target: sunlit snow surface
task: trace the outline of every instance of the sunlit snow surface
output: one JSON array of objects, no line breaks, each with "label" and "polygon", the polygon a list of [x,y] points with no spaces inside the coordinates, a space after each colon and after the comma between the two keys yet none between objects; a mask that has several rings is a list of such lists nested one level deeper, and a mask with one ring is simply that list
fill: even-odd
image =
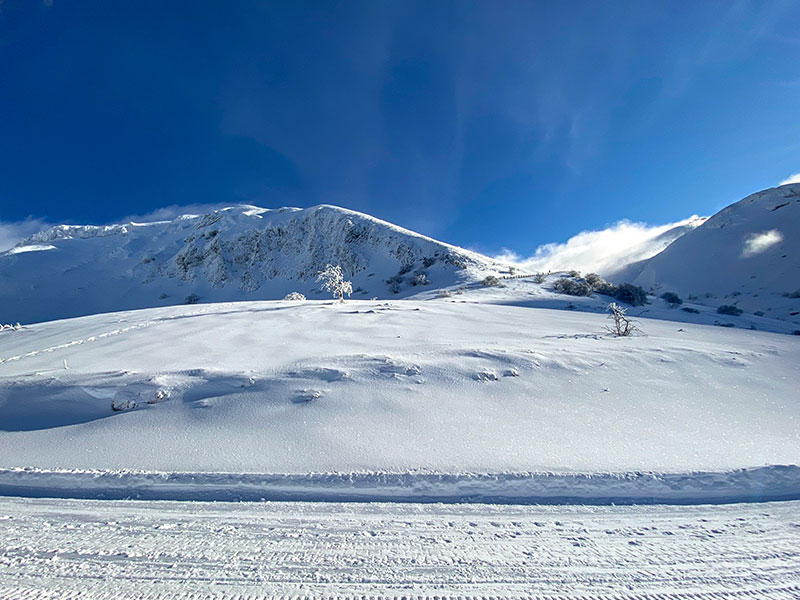
[{"label": "sunlit snow surface", "polygon": [[0,378],[0,468],[91,469],[283,474],[373,472],[396,473],[602,473],[716,471],[800,463],[798,438],[800,349],[797,336],[642,319],[643,335],[624,339],[607,335],[605,315],[443,300],[376,302],[258,302],[174,307],[94,316],[41,324],[3,333]]}]

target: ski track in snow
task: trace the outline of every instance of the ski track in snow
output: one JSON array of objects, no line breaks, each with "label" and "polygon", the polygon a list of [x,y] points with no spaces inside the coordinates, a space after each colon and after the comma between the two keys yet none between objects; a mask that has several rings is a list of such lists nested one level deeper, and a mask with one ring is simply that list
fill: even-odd
[{"label": "ski track in snow", "polygon": [[605,600],[666,600],[758,598],[791,599],[800,597],[800,502],[715,506],[635,506],[625,507],[292,503],[210,503],[18,499],[0,499],[0,598],[220,598],[352,598],[356,599],[421,598],[517,598]]}]

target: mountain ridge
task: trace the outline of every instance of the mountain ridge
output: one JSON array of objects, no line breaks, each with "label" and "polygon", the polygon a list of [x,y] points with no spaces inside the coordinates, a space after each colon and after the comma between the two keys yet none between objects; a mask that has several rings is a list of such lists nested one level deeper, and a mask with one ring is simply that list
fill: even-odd
[{"label": "mountain ridge", "polygon": [[138,308],[146,308],[200,301],[275,300],[295,291],[317,298],[327,297],[316,282],[317,273],[330,263],[340,265],[353,284],[355,297],[398,298],[427,289],[464,283],[507,270],[507,265],[476,253],[434,239],[356,211],[324,204],[306,208],[267,209],[249,205],[235,205],[200,215],[183,215],[167,221],[105,225],[57,225],[30,237],[0,256],[0,301],[15,321],[30,322]]}]

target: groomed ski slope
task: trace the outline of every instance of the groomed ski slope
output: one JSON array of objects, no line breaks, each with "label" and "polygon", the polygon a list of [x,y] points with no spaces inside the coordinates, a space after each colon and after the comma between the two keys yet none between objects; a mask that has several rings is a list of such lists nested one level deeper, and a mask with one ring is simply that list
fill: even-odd
[{"label": "groomed ski slope", "polygon": [[40,598],[247,600],[263,599],[485,599],[526,598],[542,600],[794,600],[800,595],[800,502],[715,506],[639,507],[536,506],[295,503],[208,503],[0,499],[0,595],[1,599]]},{"label": "groomed ski slope", "polygon": [[[35,488],[30,495],[67,495],[65,489],[93,489],[89,497],[191,497],[192,484],[176,495],[158,494],[158,484],[192,483],[192,474],[200,474],[200,483],[224,482],[218,499],[267,497],[281,486],[263,486],[263,481],[301,482],[303,499],[314,499],[306,484],[321,491],[317,499],[336,499],[327,492],[353,474],[369,500],[404,497],[388,483],[406,485],[410,496],[428,491],[428,499],[494,499],[501,502],[514,487],[513,501],[544,501],[574,496],[582,501],[731,501],[798,497],[800,342],[796,336],[641,319],[642,335],[626,339],[607,336],[605,315],[461,302],[455,298],[423,301],[373,302],[262,302],[185,306],[98,315],[45,323],[0,333],[0,487]],[[384,497],[370,489],[370,481],[388,491]],[[112,411],[112,403],[129,410]]]}]

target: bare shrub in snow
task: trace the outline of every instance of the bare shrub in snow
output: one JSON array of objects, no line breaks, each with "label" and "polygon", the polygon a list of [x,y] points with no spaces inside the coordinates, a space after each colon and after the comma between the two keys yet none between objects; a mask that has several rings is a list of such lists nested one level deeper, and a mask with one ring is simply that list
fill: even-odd
[{"label": "bare shrub in snow", "polygon": [[631,335],[638,330],[634,323],[626,315],[627,309],[613,302],[608,305],[609,317],[613,322],[612,326],[608,327],[608,330],[614,335],[620,337],[626,337]]},{"label": "bare shrub in snow", "polygon": [[339,265],[335,265],[327,264],[324,270],[318,272],[317,281],[321,281],[323,289],[331,292],[336,299],[338,296],[339,302],[344,302],[344,296],[346,293],[349,297],[352,293],[352,282],[344,280],[342,269]]},{"label": "bare shrub in snow", "polygon": [[738,316],[742,314],[743,310],[733,305],[720,305],[717,309],[716,313],[720,314],[732,316]]},{"label": "bare shrub in snow", "polygon": [[187,304],[194,304],[198,302],[199,302],[200,298],[196,293],[193,293],[185,297],[184,303]]},{"label": "bare shrub in snow", "polygon": [[159,388],[150,399],[147,400],[147,404],[155,404],[163,402],[169,400],[171,396],[171,391],[166,388]]},{"label": "bare shrub in snow", "polygon": [[283,300],[290,301],[304,301],[306,300],[306,296],[304,294],[297,292],[291,292],[285,296]]},{"label": "bare shrub in snow", "polygon": [[540,284],[544,283],[544,282],[546,278],[546,274],[543,272],[538,272],[533,275],[533,279],[534,283]]},{"label": "bare shrub in snow", "polygon": [[437,297],[442,298],[448,298],[452,296],[452,294],[449,290],[445,289],[439,289],[437,293]]},{"label": "bare shrub in snow", "polygon": [[122,389],[116,393],[111,403],[112,410],[116,412],[133,409],[137,407],[138,394],[128,389]]},{"label": "bare shrub in snow", "polygon": [[557,293],[575,296],[592,296],[592,289],[584,280],[575,280],[568,277],[563,277],[554,281],[552,289]]},{"label": "bare shrub in snow", "polygon": [[497,277],[493,275],[489,275],[482,280],[482,285],[488,287],[501,287],[502,285]]}]

